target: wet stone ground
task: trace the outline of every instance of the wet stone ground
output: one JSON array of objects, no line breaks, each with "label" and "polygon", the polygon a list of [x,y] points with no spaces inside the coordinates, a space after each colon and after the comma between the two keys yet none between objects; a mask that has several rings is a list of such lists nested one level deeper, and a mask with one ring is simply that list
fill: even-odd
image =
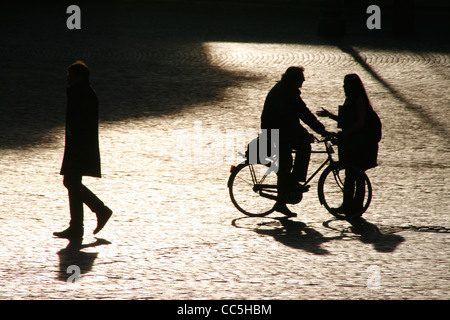
[{"label": "wet stone ground", "polygon": [[[357,32],[339,43],[314,36],[314,22],[321,17],[315,10],[305,13],[303,21],[283,10],[275,11],[275,21],[266,24],[266,18],[271,15],[260,8],[254,13],[217,7],[212,16],[202,11],[141,6],[140,2],[119,2],[112,8],[84,10],[86,25],[77,35],[64,28],[66,15],[58,16],[58,8],[30,8],[21,19],[1,13],[9,24],[0,33],[8,45],[0,49],[0,299],[448,299],[450,290],[449,107],[450,55],[447,47],[406,38],[400,44],[383,34],[372,41]],[[245,217],[233,207],[226,187],[230,166],[238,161],[237,152],[242,151],[242,141],[252,139],[258,128],[264,96],[289,65],[304,65],[306,81],[302,90],[303,99],[314,112],[325,106],[334,111],[343,102],[342,78],[348,73],[360,74],[374,107],[382,119],[384,131],[379,151],[379,167],[368,171],[375,193],[363,225],[354,229],[347,221],[337,221],[317,201],[316,180],[312,182],[311,191],[292,209],[299,217],[284,220],[277,212],[263,218]],[[92,84],[101,99],[100,145],[102,157],[103,179],[85,178],[85,183],[115,211],[108,225],[94,238],[95,215],[85,210],[85,237],[81,249],[72,249],[67,240],[54,238],[52,232],[64,229],[68,223],[68,199],[59,172],[64,147],[65,67],[75,59],[84,59],[92,68]],[[80,267],[79,281],[73,283],[69,266]],[[32,9],[49,17],[41,22],[32,19]],[[311,170],[321,162],[320,156],[312,157]],[[331,121],[323,120],[329,130],[337,130]],[[297,31],[286,27],[295,22]],[[426,34],[419,33],[420,40],[427,40]]]}]

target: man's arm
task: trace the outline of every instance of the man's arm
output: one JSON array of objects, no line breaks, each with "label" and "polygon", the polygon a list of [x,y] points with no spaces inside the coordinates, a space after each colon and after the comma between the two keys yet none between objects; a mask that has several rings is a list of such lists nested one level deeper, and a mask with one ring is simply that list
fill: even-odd
[{"label": "man's arm", "polygon": [[315,116],[309,109],[300,97],[299,96],[299,100],[297,104],[298,106],[297,111],[298,109],[298,115],[300,120],[301,120],[306,124],[312,129],[323,136],[328,135],[329,133],[325,128],[324,126]]}]

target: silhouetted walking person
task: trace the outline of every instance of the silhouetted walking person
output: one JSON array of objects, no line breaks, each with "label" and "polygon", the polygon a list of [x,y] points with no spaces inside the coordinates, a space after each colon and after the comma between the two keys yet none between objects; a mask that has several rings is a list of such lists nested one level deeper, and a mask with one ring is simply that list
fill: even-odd
[{"label": "silhouetted walking person", "polygon": [[[381,122],[372,107],[362,82],[357,74],[349,74],[344,77],[344,90],[346,97],[344,104],[338,108],[338,116],[324,109],[316,114],[323,117],[328,117],[336,121],[341,130],[338,134],[338,147],[339,161],[346,164],[354,166],[363,171],[377,166],[378,144],[381,138]],[[342,206],[335,209],[343,213],[351,213],[352,210],[358,210],[362,205],[365,190],[363,184],[351,176],[346,176],[344,187],[344,200]]]},{"label": "silhouetted walking person", "polygon": [[84,229],[83,203],[87,205],[97,216],[97,226],[93,234],[99,233],[113,213],[98,197],[82,184],[82,176],[101,177],[101,168],[98,133],[98,102],[96,93],[91,87],[89,81],[90,70],[82,61],[78,61],[67,67],[67,77],[68,81],[67,96],[66,125],[65,148],[63,161],[60,174],[64,176],[64,186],[68,189],[70,212],[70,226],[62,232],[54,232],[55,236],[71,239],[83,237]]},{"label": "silhouetted walking person", "polygon": [[[324,127],[311,112],[301,98],[299,89],[305,80],[303,67],[289,67],[283,75],[281,80],[271,89],[266,98],[261,118],[261,129],[279,129],[279,144],[278,149],[279,153],[278,184],[278,198],[275,210],[289,216],[296,216],[296,214],[291,212],[286,206],[287,200],[287,193],[291,191],[307,191],[309,187],[298,184],[306,180],[310,160],[312,136],[301,124],[300,119],[316,132],[324,136],[329,134]],[[293,164],[292,150],[298,150]]]}]

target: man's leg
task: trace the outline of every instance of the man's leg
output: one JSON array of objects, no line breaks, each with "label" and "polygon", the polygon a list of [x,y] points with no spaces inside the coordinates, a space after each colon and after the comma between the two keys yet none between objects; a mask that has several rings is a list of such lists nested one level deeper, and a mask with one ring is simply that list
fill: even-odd
[{"label": "man's leg", "polygon": [[292,156],[292,152],[290,148],[280,147],[279,150],[279,166],[277,174],[278,180],[277,184],[278,186],[278,195],[275,210],[284,214],[289,217],[294,217],[297,215],[295,213],[291,212],[287,206],[287,195],[290,190],[291,184],[291,175],[292,163],[293,159]]},{"label": "man's leg", "polygon": [[92,212],[100,212],[104,209],[105,205],[104,204],[94,193],[81,183],[81,194],[83,203],[87,205]]},{"label": "man's leg", "polygon": [[295,148],[297,151],[294,163],[292,174],[293,179],[297,182],[305,182],[307,178],[308,169],[310,160],[311,152],[311,143],[299,143]]},{"label": "man's leg", "polygon": [[105,225],[111,216],[113,211],[107,207],[94,193],[81,183],[81,192],[82,200],[91,210],[91,211],[95,213],[97,217],[97,226],[93,233],[95,234],[99,232]]},{"label": "man's leg", "polygon": [[98,233],[105,225],[111,216],[112,214],[112,210],[105,206],[103,202],[91,191],[87,187],[82,184],[82,175],[66,175],[64,178],[64,184],[68,190],[69,194],[70,214],[71,216],[70,227],[62,232],[55,232],[54,235],[65,238],[72,238],[82,237],[84,231],[83,224],[84,215],[83,208],[83,204],[85,204],[97,215],[97,226],[94,232],[94,234]]},{"label": "man's leg", "polygon": [[54,232],[54,235],[63,238],[82,238],[84,230],[83,221],[84,217],[83,206],[82,192],[81,175],[65,175],[63,183],[67,189],[69,198],[70,218],[70,226],[65,230],[61,232]]}]

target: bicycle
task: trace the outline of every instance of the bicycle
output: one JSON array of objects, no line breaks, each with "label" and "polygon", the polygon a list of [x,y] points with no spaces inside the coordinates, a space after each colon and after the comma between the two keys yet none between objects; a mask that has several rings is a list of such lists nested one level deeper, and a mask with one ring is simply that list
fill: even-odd
[{"label": "bicycle", "polygon": [[[343,164],[333,158],[334,151],[333,146],[337,144],[337,137],[328,137],[321,140],[314,138],[317,143],[324,143],[326,150],[312,150],[312,153],[327,153],[327,158],[307,179],[303,186],[308,186],[309,182],[324,168],[318,182],[318,197],[321,204],[334,216],[339,219],[349,219],[361,216],[369,207],[372,197],[372,188],[370,180],[364,171],[350,165]],[[228,187],[231,201],[238,210],[248,216],[255,217],[263,217],[275,211],[275,206],[278,196],[276,166],[272,166],[274,159],[269,157],[270,162],[265,164],[259,163],[251,163],[247,160],[235,166],[231,166]],[[301,202],[303,192],[297,192],[292,194],[291,205]],[[358,203],[348,207],[342,207],[345,198]]]}]

